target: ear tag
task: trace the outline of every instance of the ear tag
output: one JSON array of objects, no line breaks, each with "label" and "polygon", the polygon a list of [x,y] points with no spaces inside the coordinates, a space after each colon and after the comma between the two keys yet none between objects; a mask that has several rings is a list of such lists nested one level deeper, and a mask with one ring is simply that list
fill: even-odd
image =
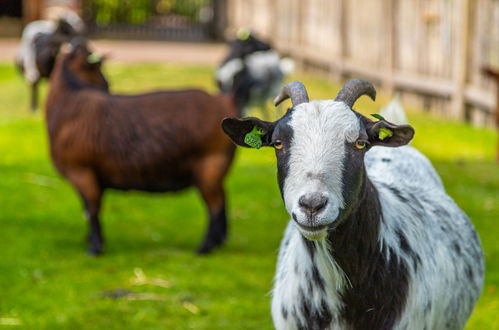
[{"label": "ear tag", "polygon": [[259,149],[261,148],[263,143],[262,142],[261,136],[264,134],[264,130],[256,126],[254,126],[251,132],[250,132],[245,135],[244,142],[248,145],[254,148]]},{"label": "ear tag", "polygon": [[88,63],[93,64],[100,62],[102,59],[103,58],[99,55],[95,53],[90,53],[92,54],[88,55],[87,60]]},{"label": "ear tag", "polygon": [[380,140],[384,140],[385,138],[393,136],[393,132],[390,130],[386,128],[380,128],[378,134],[379,134],[379,138]]},{"label": "ear tag", "polygon": [[238,30],[237,34],[237,38],[242,41],[243,41],[247,40],[250,36],[250,34],[251,34],[249,30],[244,28],[242,28]]},{"label": "ear tag", "polygon": [[369,115],[371,115],[371,116],[379,120],[385,120],[385,118],[379,114],[374,113]]}]

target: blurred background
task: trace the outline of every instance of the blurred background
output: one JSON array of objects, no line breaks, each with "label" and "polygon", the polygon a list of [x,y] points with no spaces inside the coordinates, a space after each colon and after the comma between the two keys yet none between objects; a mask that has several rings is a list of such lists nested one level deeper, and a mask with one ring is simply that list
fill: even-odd
[{"label": "blurred background", "polygon": [[[201,88],[217,94],[216,71],[230,52],[228,42],[240,37],[241,28],[248,29],[293,64],[285,80],[303,80],[312,99],[331,99],[348,78],[359,77],[373,81],[380,95],[375,103],[362,98],[356,108],[365,114],[376,113],[397,95],[417,133],[413,144],[430,158],[443,180],[448,193],[471,218],[482,239],[486,260],[486,285],[467,329],[499,329],[497,318],[499,311],[499,170],[498,163],[499,83],[492,76],[499,71],[499,0],[21,0],[0,0],[0,327],[59,329],[107,328],[112,329],[271,329],[270,296],[278,246],[288,219],[276,185],[274,156],[271,150],[239,150],[226,183],[231,231],[227,244],[207,257],[193,254],[206,226],[204,207],[195,189],[168,195],[113,191],[106,195],[102,218],[107,240],[105,256],[91,259],[84,254],[86,226],[75,191],[54,169],[50,161],[42,105],[50,83],[42,82],[38,112],[29,111],[29,89],[14,64],[24,26],[33,21],[57,19],[61,8],[76,12],[83,20],[95,50],[109,55],[103,67],[113,93],[137,93],[161,89]],[[269,102],[248,108],[249,115],[277,117],[285,108],[276,109]]]}]

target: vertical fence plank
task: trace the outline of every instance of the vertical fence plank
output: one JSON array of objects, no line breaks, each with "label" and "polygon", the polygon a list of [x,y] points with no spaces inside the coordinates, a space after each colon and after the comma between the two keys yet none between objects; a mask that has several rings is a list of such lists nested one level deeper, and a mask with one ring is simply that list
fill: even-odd
[{"label": "vertical fence plank", "polygon": [[395,67],[395,57],[396,43],[395,32],[396,34],[395,25],[395,18],[397,7],[397,0],[383,0],[384,11],[386,18],[384,21],[384,43],[386,52],[386,56],[383,62],[383,66],[386,74],[385,79],[383,82],[383,86],[386,93],[391,97],[394,91],[393,74]]},{"label": "vertical fence plank", "polygon": [[470,0],[458,0],[456,5],[455,26],[457,34],[455,42],[455,48],[453,62],[453,80],[455,88],[452,98],[451,108],[449,114],[451,116],[460,119],[465,119],[465,107],[466,107],[464,95],[467,81],[468,63],[469,34],[470,24],[469,14],[470,12]]}]

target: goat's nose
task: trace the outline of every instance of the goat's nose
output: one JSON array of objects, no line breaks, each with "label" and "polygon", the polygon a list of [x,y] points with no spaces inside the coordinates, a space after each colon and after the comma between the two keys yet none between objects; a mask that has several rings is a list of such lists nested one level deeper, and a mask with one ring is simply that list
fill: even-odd
[{"label": "goat's nose", "polygon": [[302,210],[308,213],[317,213],[327,205],[328,199],[320,193],[307,193],[309,194],[302,195],[299,199],[299,205]]}]

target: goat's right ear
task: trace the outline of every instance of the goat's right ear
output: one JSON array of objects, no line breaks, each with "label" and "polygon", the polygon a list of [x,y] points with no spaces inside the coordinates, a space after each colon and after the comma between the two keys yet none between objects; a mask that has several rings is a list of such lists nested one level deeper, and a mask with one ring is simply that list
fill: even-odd
[{"label": "goat's right ear", "polygon": [[223,119],[222,124],[222,129],[230,138],[237,145],[245,147],[258,149],[263,146],[270,146],[275,123],[260,120],[260,119],[251,117],[241,119],[232,117]]}]

